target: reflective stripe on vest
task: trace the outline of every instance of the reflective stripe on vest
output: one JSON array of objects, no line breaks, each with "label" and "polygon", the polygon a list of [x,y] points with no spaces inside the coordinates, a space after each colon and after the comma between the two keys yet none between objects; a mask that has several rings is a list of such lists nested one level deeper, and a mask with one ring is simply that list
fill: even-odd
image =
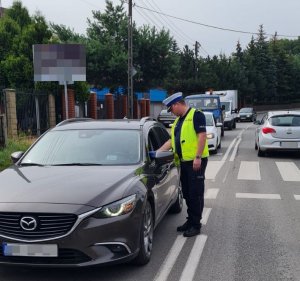
[{"label": "reflective stripe on vest", "polygon": [[[182,124],[180,136],[180,141],[182,153],[182,160],[187,161],[189,161],[195,159],[198,147],[198,137],[195,131],[193,119],[196,109],[192,108],[191,108],[189,112],[185,118]],[[172,145],[173,150],[177,155],[176,151],[175,140],[175,128],[179,119],[179,117],[178,116],[173,124],[172,129],[171,127]],[[207,139],[202,153],[202,158],[210,156],[209,155],[209,154]]]}]

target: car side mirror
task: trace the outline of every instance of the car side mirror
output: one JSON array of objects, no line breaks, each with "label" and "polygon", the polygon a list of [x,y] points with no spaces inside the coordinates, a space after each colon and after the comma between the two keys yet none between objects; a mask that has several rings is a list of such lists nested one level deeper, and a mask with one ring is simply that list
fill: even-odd
[{"label": "car side mirror", "polygon": [[18,152],[13,152],[11,155],[11,159],[14,164],[19,160],[20,160],[20,159],[24,154],[24,152],[22,151],[16,151]]},{"label": "car side mirror", "polygon": [[151,159],[155,160],[156,163],[160,165],[172,162],[174,159],[174,153],[171,151],[150,151],[149,154],[151,158]]},{"label": "car side mirror", "polygon": [[262,124],[261,121],[257,120],[252,123],[256,125],[261,125]]}]

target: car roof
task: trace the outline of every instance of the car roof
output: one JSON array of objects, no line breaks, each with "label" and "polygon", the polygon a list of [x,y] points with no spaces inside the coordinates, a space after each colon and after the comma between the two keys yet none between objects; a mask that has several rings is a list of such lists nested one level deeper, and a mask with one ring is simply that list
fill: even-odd
[{"label": "car roof", "polygon": [[192,94],[185,97],[185,99],[201,98],[218,98],[221,96],[217,95],[201,94]]},{"label": "car roof", "polygon": [[268,114],[269,117],[281,115],[300,115],[300,111],[292,110],[283,110],[279,111],[269,111]]},{"label": "car roof", "polygon": [[86,118],[75,118],[71,119],[65,120],[56,125],[52,130],[61,130],[84,129],[125,129],[140,130],[147,121],[147,124],[149,120],[149,122],[159,124],[155,119],[151,118],[142,118],[141,120],[133,119],[125,119],[103,120],[97,120]]},{"label": "car roof", "polygon": [[203,112],[205,115],[212,115],[213,117],[213,113],[211,112],[205,112],[207,111]]}]

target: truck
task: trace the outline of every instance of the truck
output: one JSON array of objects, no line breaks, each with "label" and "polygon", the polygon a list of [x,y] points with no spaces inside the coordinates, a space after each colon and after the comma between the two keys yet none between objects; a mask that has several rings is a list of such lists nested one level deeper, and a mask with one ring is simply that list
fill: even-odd
[{"label": "truck", "polygon": [[238,91],[236,90],[222,90],[218,91],[206,92],[207,93],[211,93],[220,97],[221,107],[222,105],[225,109],[224,110],[225,114],[224,119],[224,127],[229,128],[227,129],[231,130],[236,128],[236,123],[238,120]]},{"label": "truck", "polygon": [[221,136],[224,136],[224,106],[222,107],[219,95],[206,94],[202,93],[192,94],[185,97],[185,101],[189,106],[194,108],[199,109],[205,112],[212,112],[216,123],[222,123],[221,132]]}]

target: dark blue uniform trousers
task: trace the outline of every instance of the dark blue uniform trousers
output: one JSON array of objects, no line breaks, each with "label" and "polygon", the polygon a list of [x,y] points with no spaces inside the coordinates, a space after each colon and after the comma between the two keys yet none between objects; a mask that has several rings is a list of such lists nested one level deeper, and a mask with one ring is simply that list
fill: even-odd
[{"label": "dark blue uniform trousers", "polygon": [[189,225],[198,228],[202,227],[200,223],[204,206],[204,188],[205,172],[208,160],[207,158],[202,158],[200,171],[193,171],[193,161],[182,161],[180,165],[181,169],[181,181],[183,196],[186,202],[187,208],[187,213],[188,215],[187,220]]}]

